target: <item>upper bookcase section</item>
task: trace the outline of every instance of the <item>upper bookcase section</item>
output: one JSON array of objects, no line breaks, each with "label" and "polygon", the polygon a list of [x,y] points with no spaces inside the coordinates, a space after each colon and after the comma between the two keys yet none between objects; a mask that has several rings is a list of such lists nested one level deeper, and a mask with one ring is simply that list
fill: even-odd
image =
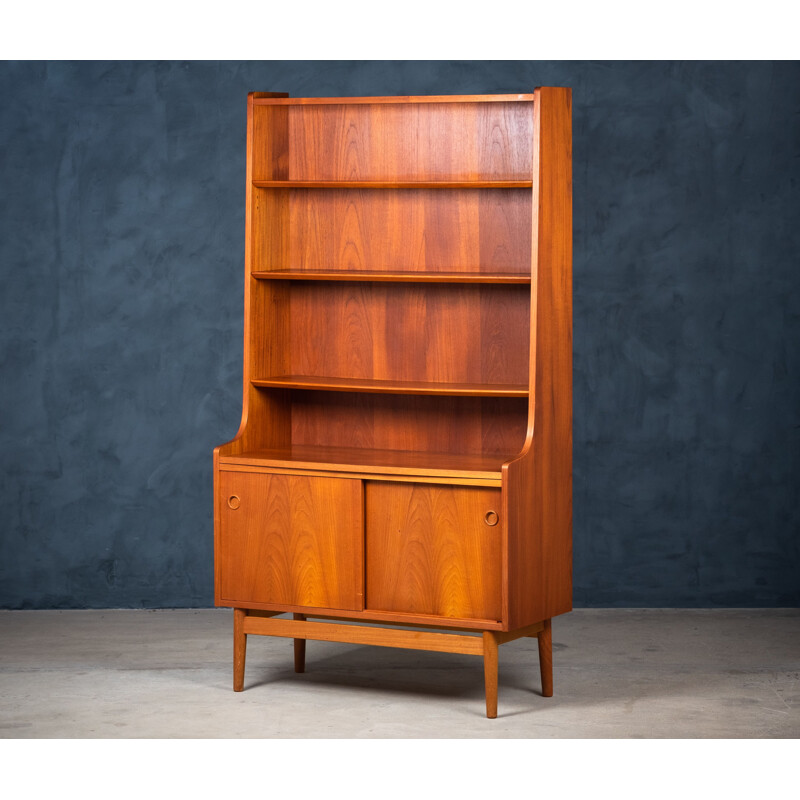
[{"label": "upper bookcase section", "polygon": [[255,98],[253,102],[252,181],[433,182],[530,182],[532,178],[533,126],[533,95],[490,95],[484,96],[367,98]]}]

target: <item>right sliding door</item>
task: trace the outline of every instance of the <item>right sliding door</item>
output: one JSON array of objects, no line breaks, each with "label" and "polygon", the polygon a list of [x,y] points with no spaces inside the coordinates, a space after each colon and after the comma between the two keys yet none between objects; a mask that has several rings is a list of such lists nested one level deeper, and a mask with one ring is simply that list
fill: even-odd
[{"label": "right sliding door", "polygon": [[462,619],[501,620],[501,548],[500,489],[391,482],[366,482],[366,608],[375,611],[388,611]]}]

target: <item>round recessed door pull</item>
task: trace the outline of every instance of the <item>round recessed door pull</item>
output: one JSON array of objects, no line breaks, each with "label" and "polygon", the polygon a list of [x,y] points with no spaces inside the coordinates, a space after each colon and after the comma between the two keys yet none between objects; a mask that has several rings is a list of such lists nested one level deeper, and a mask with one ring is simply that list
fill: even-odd
[{"label": "round recessed door pull", "polygon": [[498,514],[495,511],[491,510],[487,511],[484,518],[487,525],[492,526],[496,526],[499,520]]},{"label": "round recessed door pull", "polygon": [[231,495],[228,499],[227,503],[230,508],[235,510],[239,508],[240,504],[240,498],[236,495]]}]

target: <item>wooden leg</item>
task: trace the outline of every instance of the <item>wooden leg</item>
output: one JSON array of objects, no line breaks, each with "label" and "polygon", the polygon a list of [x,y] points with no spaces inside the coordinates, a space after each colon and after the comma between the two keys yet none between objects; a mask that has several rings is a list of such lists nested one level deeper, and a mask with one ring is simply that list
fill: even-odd
[{"label": "wooden leg", "polygon": [[238,692],[243,691],[244,685],[244,680],[247,636],[244,632],[244,621],[247,614],[245,609],[234,608],[234,634],[233,638],[234,652],[233,675],[233,691]]},{"label": "wooden leg", "polygon": [[[293,640],[294,644],[294,668],[296,673],[304,673],[305,669],[306,640],[296,638]],[[306,618],[304,614],[294,613],[293,618],[294,620],[305,621]]]},{"label": "wooden leg", "polygon": [[483,634],[486,711],[487,718],[493,719],[497,717],[498,673],[498,645],[497,640],[493,632],[485,631]]},{"label": "wooden leg", "polygon": [[542,690],[542,695],[550,698],[553,694],[553,673],[552,650],[552,640],[551,619],[544,620],[544,628],[538,635],[538,646],[541,676]]}]

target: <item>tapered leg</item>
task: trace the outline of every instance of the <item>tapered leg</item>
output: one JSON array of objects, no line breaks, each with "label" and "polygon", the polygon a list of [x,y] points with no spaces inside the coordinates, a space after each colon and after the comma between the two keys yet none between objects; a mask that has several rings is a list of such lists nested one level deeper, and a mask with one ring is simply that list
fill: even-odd
[{"label": "tapered leg", "polygon": [[[306,640],[294,638],[294,668],[296,673],[303,673],[305,669]],[[292,617],[296,620],[304,621],[306,618],[304,614],[294,613]]]},{"label": "tapered leg", "polygon": [[247,636],[244,632],[244,622],[247,610],[236,608],[234,610],[234,634],[233,638],[234,650],[233,677],[233,691],[238,692],[243,691],[244,685],[244,680]]},{"label": "tapered leg", "polygon": [[542,695],[550,698],[553,694],[553,673],[552,650],[552,640],[551,619],[544,620],[544,628],[538,635],[538,646],[541,676],[542,690]]},{"label": "tapered leg", "polygon": [[483,636],[486,709],[487,718],[493,719],[497,717],[498,673],[498,644],[494,634],[489,631],[484,631]]}]

